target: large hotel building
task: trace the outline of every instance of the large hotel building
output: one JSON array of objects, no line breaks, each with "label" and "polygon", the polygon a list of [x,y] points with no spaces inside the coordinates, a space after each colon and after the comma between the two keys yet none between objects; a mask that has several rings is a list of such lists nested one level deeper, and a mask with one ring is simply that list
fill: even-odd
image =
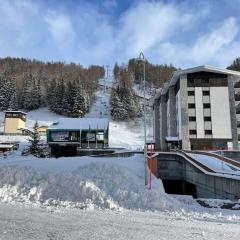
[{"label": "large hotel building", "polygon": [[226,149],[229,144],[234,149],[238,149],[238,135],[234,84],[240,80],[240,72],[233,71],[209,66],[200,66],[197,67],[176,71],[171,79],[163,88],[158,90],[155,96],[153,105],[154,113],[154,128],[155,148],[164,151],[171,148],[178,148],[187,150],[202,149]]}]

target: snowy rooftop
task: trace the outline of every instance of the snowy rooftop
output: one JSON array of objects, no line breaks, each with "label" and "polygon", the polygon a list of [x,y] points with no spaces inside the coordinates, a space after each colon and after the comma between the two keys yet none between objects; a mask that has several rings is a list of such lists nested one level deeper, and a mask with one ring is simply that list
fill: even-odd
[{"label": "snowy rooftop", "polygon": [[21,113],[25,115],[26,115],[28,114],[22,111],[16,111],[12,110],[14,111],[4,111],[4,113]]},{"label": "snowy rooftop", "polygon": [[102,129],[100,130],[108,129],[109,124],[109,120],[105,118],[60,118],[57,122],[53,123],[48,129],[77,129],[88,130],[89,128],[92,129]]}]

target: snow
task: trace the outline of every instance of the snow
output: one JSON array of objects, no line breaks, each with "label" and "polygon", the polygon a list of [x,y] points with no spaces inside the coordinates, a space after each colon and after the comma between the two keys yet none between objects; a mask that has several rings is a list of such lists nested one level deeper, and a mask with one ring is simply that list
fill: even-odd
[{"label": "snow", "polygon": [[201,163],[207,166],[213,170],[217,172],[226,173],[230,173],[230,174],[234,173],[235,174],[239,173],[240,175],[240,169],[239,169],[236,167],[222,161],[217,158],[201,154],[194,154],[188,153],[189,156],[195,159]]},{"label": "snow", "polygon": [[108,119],[104,118],[60,118],[57,122],[50,126],[49,129],[78,129],[85,130],[92,129],[107,130],[108,128],[109,123]]},{"label": "snow", "polygon": [[[0,156],[0,223],[1,239],[140,239],[239,239],[240,211],[216,208],[208,209],[201,206],[190,196],[176,196],[165,194],[161,180],[153,178],[153,190],[149,191],[144,184],[143,156],[139,155],[124,158],[118,157],[105,158],[89,157],[51,158],[42,159],[30,156],[21,156],[21,151],[25,144],[20,142],[20,149]],[[96,99],[87,118],[97,117],[101,118],[106,117],[110,119],[109,130],[110,147],[124,147],[128,149],[142,149],[143,143],[143,119],[125,122],[111,121],[109,101],[110,92],[100,87],[96,94]],[[27,127],[31,128],[36,120],[42,125],[48,126],[57,121],[61,116],[50,112],[46,107],[41,109],[29,112],[27,116]],[[221,161],[204,157],[199,157],[199,161],[219,170],[229,171],[233,169],[229,164],[222,165]],[[148,120],[147,136],[151,139],[151,119],[150,114]],[[11,136],[11,140],[26,141],[22,136]],[[0,136],[0,141],[9,140],[10,136]],[[209,200],[212,205],[216,204],[217,200]],[[0,123],[3,119],[3,113],[0,112]]]},{"label": "snow", "polygon": [[[101,85],[96,92],[96,97],[95,101],[92,105],[89,113],[84,117],[89,118],[109,118],[109,147],[124,148],[131,150],[138,150],[143,149],[144,141],[144,131],[143,120],[142,118],[131,120],[124,122],[113,121],[111,118],[110,109],[110,105],[109,101],[111,93],[111,89],[105,89]],[[45,107],[37,110],[29,111],[27,114],[27,118],[26,127],[31,129],[36,121],[38,121],[39,126],[42,125],[50,126],[53,122],[57,122],[62,116],[54,113],[50,111]],[[0,135],[0,141],[21,142],[27,142],[28,137],[26,135],[25,137],[21,136]],[[153,139],[152,122],[151,109],[147,113],[147,138],[151,140]],[[3,131],[3,123],[4,117],[3,112],[0,112],[0,128],[0,132]],[[106,82],[113,82],[112,78],[106,80]]]},{"label": "snow", "polygon": [[[144,141],[144,132],[143,119],[139,119],[131,120],[123,122],[119,121],[115,121],[111,119],[110,109],[110,105],[109,101],[111,93],[111,89],[104,89],[103,87],[99,87],[98,91],[96,93],[96,100],[93,104],[89,112],[85,117],[99,117],[97,118],[107,117],[109,120],[109,147],[124,148],[131,150],[138,150],[143,149]],[[150,140],[153,138],[152,133],[153,133],[152,128],[152,123],[150,113],[148,113],[147,120],[147,136]],[[114,81],[110,79],[105,82],[110,82]]]},{"label": "snow", "polygon": [[[136,95],[142,98],[144,98],[144,95],[143,86],[139,84],[134,84],[133,88]],[[152,95],[149,89],[147,88],[146,87],[145,98],[149,100],[152,98]]]},{"label": "snow", "polygon": [[167,213],[159,212],[155,213],[151,212],[128,211],[85,211],[76,209],[42,208],[23,205],[18,205],[0,204],[0,223],[1,239],[5,240],[26,239],[93,239],[102,240],[115,239],[119,240],[132,239],[142,240],[161,239],[165,239],[169,240],[176,239],[211,239],[238,240],[240,231],[239,224],[230,220],[225,223],[222,223],[217,221],[197,220],[180,216],[174,216]]},{"label": "snow", "polygon": [[144,169],[143,156],[139,155],[127,158],[99,158],[83,157],[39,159],[40,158],[22,156],[13,153],[0,161],[0,200],[4,202],[19,202],[34,203],[46,205],[70,206],[84,208],[96,208],[117,209],[124,208],[128,209],[161,210],[172,209],[177,205],[177,201],[170,198],[164,191],[161,180],[153,179],[153,190],[149,192],[145,186],[143,179]]}]

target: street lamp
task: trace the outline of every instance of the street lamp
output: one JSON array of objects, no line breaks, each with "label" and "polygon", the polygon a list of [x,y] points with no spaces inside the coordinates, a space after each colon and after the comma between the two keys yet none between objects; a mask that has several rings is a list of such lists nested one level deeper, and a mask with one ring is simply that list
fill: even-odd
[{"label": "street lamp", "polygon": [[145,92],[146,88],[145,79],[145,66],[146,60],[143,53],[141,52],[138,58],[134,59],[139,63],[142,63],[143,65],[143,76],[144,92],[144,163],[145,179],[145,185],[148,185],[148,173],[147,154],[147,148],[146,131],[146,99]]}]

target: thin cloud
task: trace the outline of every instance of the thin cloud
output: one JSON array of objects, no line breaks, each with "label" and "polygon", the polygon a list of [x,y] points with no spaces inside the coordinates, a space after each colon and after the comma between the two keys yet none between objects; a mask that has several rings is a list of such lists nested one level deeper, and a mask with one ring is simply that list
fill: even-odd
[{"label": "thin cloud", "polygon": [[[180,67],[195,65],[209,64],[221,66],[227,66],[237,56],[240,43],[238,21],[236,16],[227,15],[216,21],[212,16],[211,1],[200,5],[191,1],[162,1],[137,1],[115,17],[110,9],[116,9],[120,3],[114,0],[104,0],[100,5],[89,2],[78,4],[71,8],[64,1],[56,2],[56,6],[48,4],[44,1],[22,0],[7,0],[1,2],[0,11],[0,57],[9,56],[27,57],[45,60],[59,60],[68,62],[75,61],[84,65],[95,64],[112,64],[116,61],[125,62],[130,58],[135,57],[142,50],[151,62],[158,63],[172,63]],[[222,13],[215,12],[216,19]]]}]

